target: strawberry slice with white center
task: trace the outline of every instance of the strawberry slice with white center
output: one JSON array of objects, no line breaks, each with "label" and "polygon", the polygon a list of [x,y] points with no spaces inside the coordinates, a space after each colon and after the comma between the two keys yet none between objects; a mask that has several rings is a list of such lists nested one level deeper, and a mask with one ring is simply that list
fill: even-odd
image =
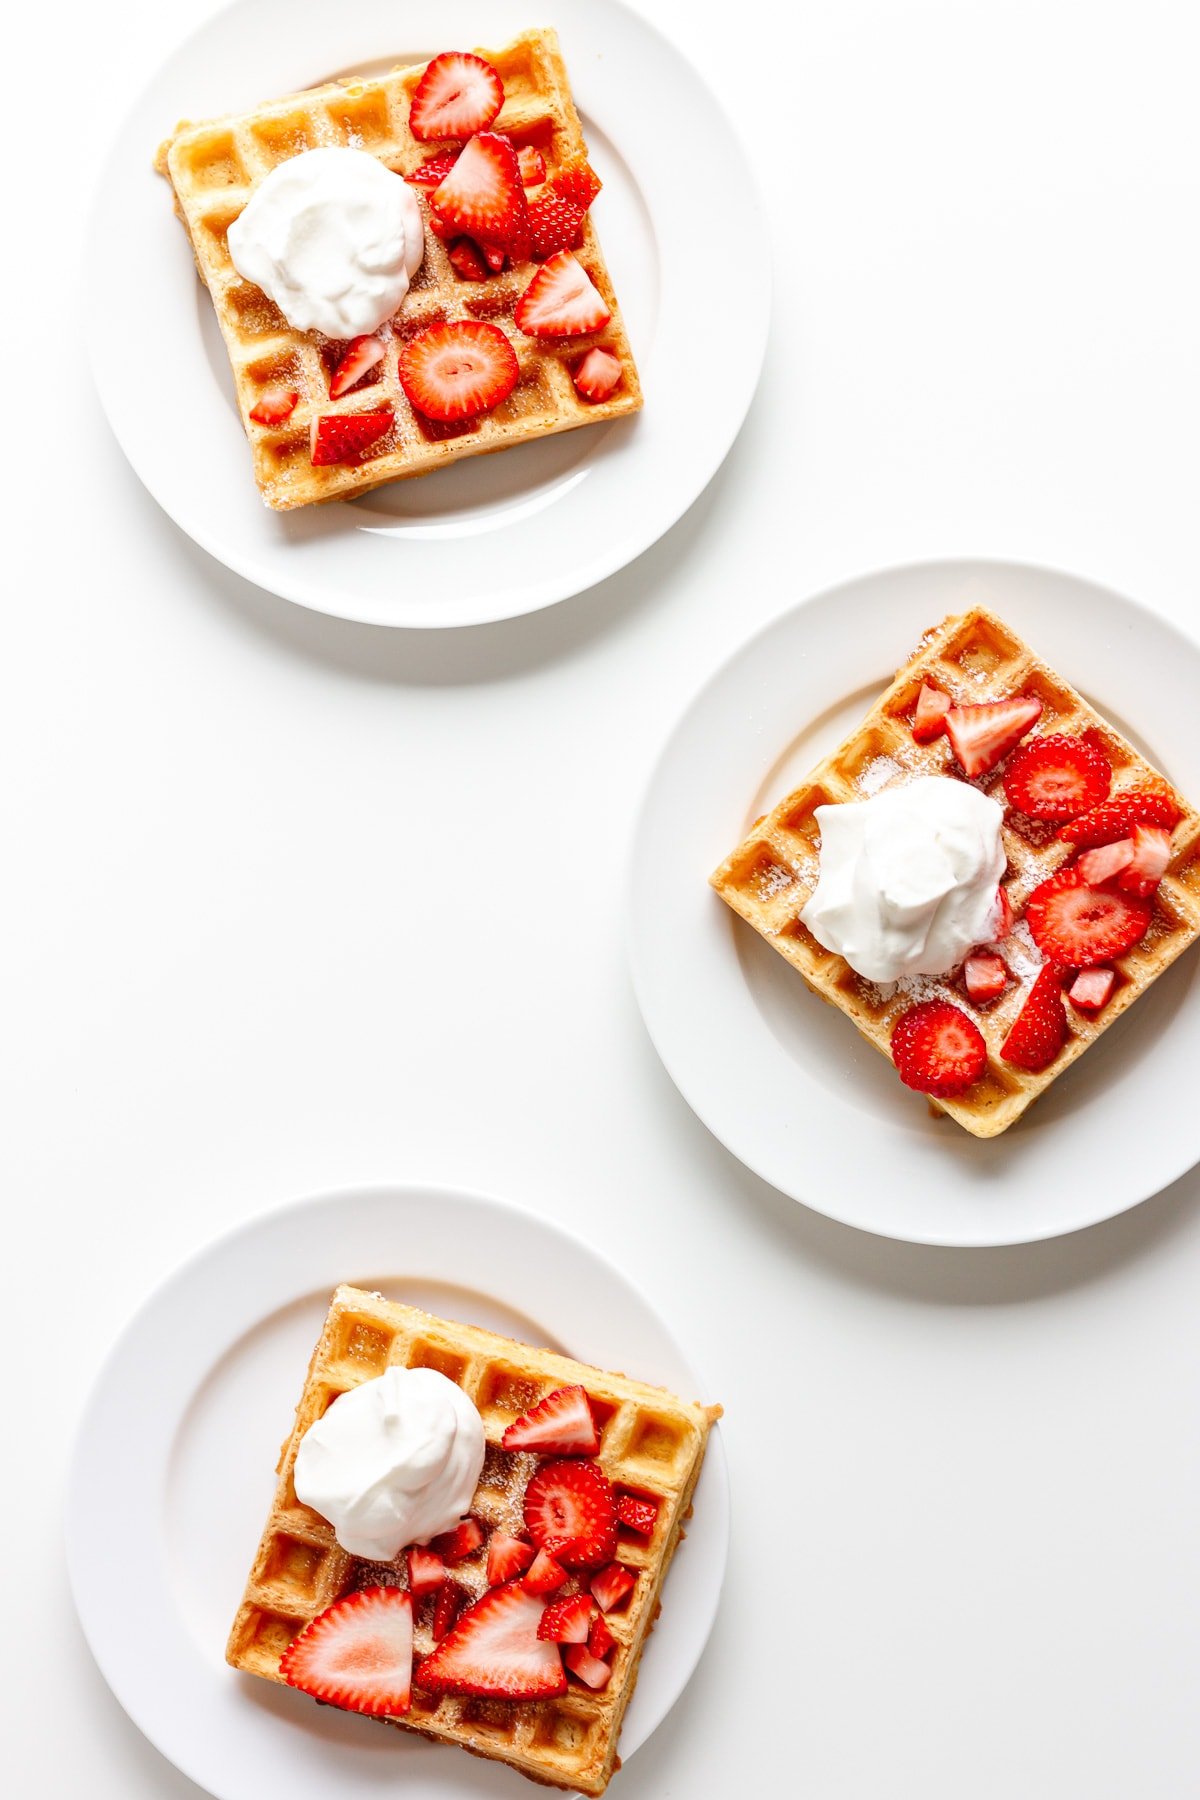
[{"label": "strawberry slice with white center", "polygon": [[1138,825],[1134,830],[1131,842],[1132,852],[1129,864],[1117,877],[1118,884],[1125,892],[1146,898],[1155,892],[1171,858],[1170,832],[1161,827]]},{"label": "strawberry slice with white center", "polygon": [[1043,709],[1041,700],[1033,696],[1017,696],[997,701],[951,707],[945,714],[945,730],[955,757],[968,778],[973,779],[990,771],[1017,745],[1040,716]]},{"label": "strawberry slice with white center", "polygon": [[528,1483],[524,1499],[524,1523],[534,1543],[558,1561],[572,1567],[596,1567],[610,1560],[616,1547],[617,1521],[613,1489],[599,1464],[591,1461],[552,1461],[541,1466]]},{"label": "strawberry slice with white center", "polygon": [[563,1650],[563,1660],[570,1671],[591,1690],[600,1691],[606,1688],[613,1672],[610,1664],[594,1656],[586,1645],[572,1645]]},{"label": "strawberry slice with white center", "polygon": [[530,234],[528,209],[516,154],[510,141],[502,135],[484,132],[470,140],[441,184],[432,193],[429,204],[445,225],[480,242],[500,247],[520,261],[528,257]]},{"label": "strawberry slice with white center", "polygon": [[426,417],[445,423],[474,417],[499,405],[516,387],[521,370],[510,340],[497,326],[483,321],[468,320],[434,325],[406,343],[399,354],[398,373],[403,390],[414,408]]},{"label": "strawberry slice with white center", "polygon": [[299,398],[298,391],[281,384],[272,384],[264,389],[249,415],[256,423],[267,425],[284,423],[294,410]]},{"label": "strawberry slice with white center", "polygon": [[533,1562],[536,1554],[534,1547],[523,1540],[497,1529],[488,1541],[487,1571],[488,1586],[495,1586],[510,1581],[525,1571]]},{"label": "strawberry slice with white center", "polygon": [[527,1590],[536,1594],[544,1594],[556,1591],[565,1584],[567,1577],[566,1569],[545,1549],[540,1549],[522,1579]]},{"label": "strawberry slice with white center", "polygon": [[469,52],[447,52],[434,57],[427,66],[414,91],[411,103],[409,123],[413,136],[423,141],[445,138],[467,138],[489,126],[503,107],[504,87],[498,71],[482,57]]},{"label": "strawberry slice with white center", "polygon": [[595,1574],[590,1581],[590,1591],[603,1612],[609,1612],[622,1605],[632,1593],[636,1584],[636,1578],[633,1573],[618,1562],[612,1562]]},{"label": "strawberry slice with white center", "polygon": [[946,715],[951,706],[950,697],[929,683],[923,683],[919,693],[911,727],[912,736],[916,742],[924,744],[935,740],[944,734]]},{"label": "strawberry slice with white center", "polygon": [[446,1578],[446,1566],[441,1556],[426,1546],[413,1545],[407,1552],[409,1589],[414,1598],[422,1598],[438,1590]]},{"label": "strawberry slice with white center", "polygon": [[597,403],[607,400],[620,384],[622,377],[622,370],[619,360],[609,352],[598,346],[589,351],[576,368],[573,375],[574,384],[581,396],[590,402]]},{"label": "strawberry slice with white center", "polygon": [[310,452],[312,464],[317,467],[358,462],[365,451],[387,434],[393,423],[393,408],[389,405],[373,411],[353,414],[331,413],[314,417],[310,434]]},{"label": "strawberry slice with white center", "polygon": [[551,1602],[545,1609],[538,1627],[538,1636],[549,1641],[561,1643],[587,1643],[595,1610],[595,1603],[588,1593],[578,1593],[567,1598]]},{"label": "strawberry slice with white center", "polygon": [[1070,1033],[1062,995],[1060,973],[1053,964],[1047,963],[1040,970],[1021,1009],[1000,1050],[1001,1060],[1031,1072],[1040,1072],[1055,1060]]},{"label": "strawberry slice with white center", "polygon": [[1026,905],[1025,918],[1037,946],[1047,960],[1064,968],[1081,969],[1109,962],[1132,948],[1146,934],[1154,913],[1149,899],[1087,883],[1077,866],[1061,870],[1035,888]]},{"label": "strawberry slice with white center", "polygon": [[567,1692],[567,1682],[557,1645],[537,1637],[544,1608],[540,1599],[516,1583],[494,1588],[462,1613],[445,1640],[417,1666],[416,1681],[421,1688],[433,1694],[455,1694],[529,1700],[555,1697]]},{"label": "strawberry slice with white center", "polygon": [[1085,1013],[1094,1014],[1103,1009],[1111,996],[1115,982],[1115,971],[1108,968],[1095,967],[1081,971],[1077,976],[1068,990],[1068,998],[1075,1008]]},{"label": "strawberry slice with white center", "polygon": [[915,1090],[941,1098],[954,1097],[966,1091],[984,1072],[988,1055],[985,1042],[975,1023],[958,1007],[946,1000],[928,1000],[909,1007],[898,1019],[890,1040],[890,1052],[902,1082]]},{"label": "strawberry slice with white center", "polygon": [[364,335],[351,340],[345,353],[334,370],[330,382],[330,398],[339,398],[352,388],[383,361],[386,352],[384,343],[378,336]]},{"label": "strawberry slice with white center", "polygon": [[1010,981],[1009,970],[1001,957],[993,953],[977,953],[967,958],[963,970],[965,987],[969,996],[976,1004],[986,1003],[1002,994]]},{"label": "strawberry slice with white center", "polygon": [[1111,784],[1111,764],[1102,744],[1093,733],[1072,734],[1054,733],[1037,737],[1021,747],[1011,759],[1003,781],[1008,802],[1031,818],[1058,822],[1077,817],[1107,798]]},{"label": "strawberry slice with white center", "polygon": [[600,1435],[593,1417],[585,1388],[577,1384],[559,1388],[546,1395],[505,1430],[501,1446],[508,1451],[534,1451],[544,1455],[572,1455],[594,1456],[600,1447]]},{"label": "strawberry slice with white center", "polygon": [[412,1602],[408,1591],[392,1587],[362,1589],[341,1599],[306,1626],[281,1657],[279,1668],[286,1683],[318,1699],[345,1709],[376,1716],[394,1716],[406,1713],[410,1708],[413,1641]]},{"label": "strawberry slice with white center", "polygon": [[567,250],[563,250],[542,264],[517,304],[514,318],[520,330],[531,336],[556,338],[580,335],[601,329],[611,319],[611,311],[583,265]]}]

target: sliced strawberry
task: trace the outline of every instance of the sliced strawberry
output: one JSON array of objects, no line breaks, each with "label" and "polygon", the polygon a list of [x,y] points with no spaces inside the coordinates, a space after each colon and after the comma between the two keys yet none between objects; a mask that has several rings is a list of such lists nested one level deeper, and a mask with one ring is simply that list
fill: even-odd
[{"label": "sliced strawberry", "polygon": [[595,1603],[588,1593],[578,1593],[567,1598],[551,1602],[545,1609],[538,1627],[538,1636],[545,1640],[562,1643],[584,1643],[588,1641],[590,1625],[595,1614]]},{"label": "sliced strawberry", "polygon": [[998,889],[998,910],[997,923],[993,941],[1002,942],[1011,934],[1014,921],[1013,909],[1006,890],[1002,885]]},{"label": "sliced strawberry", "polygon": [[966,959],[963,972],[968,995],[975,1003],[983,1003],[993,999],[1003,992],[1009,983],[1010,975],[1007,966],[1001,957],[993,953],[976,953]]},{"label": "sliced strawberry", "polygon": [[314,417],[310,435],[310,453],[313,466],[324,466],[357,462],[365,451],[387,433],[393,422],[393,408],[388,405],[372,411],[352,414],[332,413]]},{"label": "sliced strawberry", "polygon": [[1134,856],[1134,843],[1131,836],[1114,843],[1102,845],[1085,851],[1080,855],[1075,865],[1076,873],[1091,886],[1104,886],[1116,883],[1121,875],[1132,863]]},{"label": "sliced strawberry", "polygon": [[523,186],[530,187],[538,185],[544,181],[546,173],[545,161],[541,151],[529,145],[520,147],[518,154],[518,164]]},{"label": "sliced strawberry", "polygon": [[590,1689],[597,1691],[603,1690],[608,1684],[612,1673],[611,1665],[593,1655],[587,1646],[572,1644],[563,1651],[563,1660],[570,1671]]},{"label": "sliced strawberry", "polygon": [[911,725],[912,735],[915,741],[922,744],[933,741],[944,734],[946,715],[951,705],[950,697],[929,683],[922,683]]},{"label": "sliced strawberry", "polygon": [[609,352],[599,347],[593,347],[584,357],[574,371],[573,378],[575,386],[581,396],[591,402],[597,403],[605,401],[620,384],[622,377],[622,369],[619,360]]},{"label": "sliced strawberry", "polygon": [[529,1450],[545,1455],[595,1455],[600,1446],[600,1435],[591,1411],[586,1391],[581,1385],[571,1385],[557,1389],[546,1395],[505,1430],[501,1446],[508,1451]]},{"label": "sliced strawberry", "polygon": [[501,110],[504,100],[503,83],[497,70],[483,58],[468,52],[447,52],[433,58],[420,78],[411,101],[409,124],[414,137],[423,141],[444,138],[467,138],[486,129]]},{"label": "sliced strawberry", "polygon": [[414,1545],[407,1551],[409,1590],[415,1598],[422,1598],[436,1591],[446,1579],[446,1566],[441,1556],[426,1546]]},{"label": "sliced strawberry", "polygon": [[539,1699],[561,1695],[568,1687],[556,1645],[537,1637],[543,1610],[542,1602],[518,1582],[491,1589],[462,1613],[448,1636],[417,1668],[416,1681],[425,1691],[517,1699]]},{"label": "sliced strawberry", "polygon": [[447,1635],[460,1611],[466,1597],[463,1589],[454,1581],[446,1580],[438,1590],[434,1605],[431,1624],[431,1632],[434,1642],[440,1642]]},{"label": "sliced strawberry", "polygon": [[521,260],[528,256],[529,240],[528,208],[520,178],[516,154],[509,139],[499,134],[485,132],[471,139],[444,180],[430,197],[431,208],[445,224],[481,242],[501,246]]},{"label": "sliced strawberry", "polygon": [[1141,824],[1172,830],[1180,816],[1180,809],[1167,791],[1161,788],[1133,788],[1113,795],[1080,817],[1061,827],[1057,835],[1081,848],[1106,844],[1130,836],[1134,826]]},{"label": "sliced strawberry", "polygon": [[493,274],[503,270],[508,260],[508,254],[502,246],[484,243],[479,246],[488,268]]},{"label": "sliced strawberry", "polygon": [[1030,696],[1017,696],[992,702],[951,707],[945,715],[945,729],[955,756],[968,778],[975,778],[991,770],[1015,747],[1040,716],[1043,709],[1041,700]]},{"label": "sliced strawberry", "polygon": [[1108,962],[1127,951],[1145,935],[1154,912],[1148,899],[1089,885],[1075,866],[1058,872],[1036,888],[1027,901],[1025,917],[1037,946],[1048,960],[1065,968],[1081,969]]},{"label": "sliced strawberry", "polygon": [[311,1621],[284,1652],[278,1669],[286,1682],[316,1698],[345,1709],[377,1716],[396,1716],[407,1712],[410,1708],[413,1636],[411,1595],[396,1586],[361,1589],[340,1600]]},{"label": "sliced strawberry", "polygon": [[272,384],[264,389],[254,407],[250,409],[249,417],[257,423],[265,425],[284,423],[294,410],[299,398],[299,392],[282,384]]},{"label": "sliced strawberry", "polygon": [[491,272],[488,264],[480,248],[468,237],[458,237],[448,248],[448,259],[458,275],[464,279],[479,281],[487,279]]},{"label": "sliced strawberry", "polygon": [[595,1567],[610,1560],[615,1550],[617,1533],[615,1502],[610,1483],[597,1462],[581,1461],[552,1461],[541,1466],[528,1483],[524,1500],[524,1522],[535,1544],[569,1567]]},{"label": "sliced strawberry", "polygon": [[1058,969],[1050,962],[1039,971],[1019,1014],[1000,1049],[1000,1057],[1009,1064],[1034,1072],[1041,1071],[1057,1057],[1070,1032],[1062,997],[1061,978]]},{"label": "sliced strawberry", "polygon": [[921,1002],[904,1011],[891,1034],[891,1054],[903,1084],[936,1097],[951,1097],[965,1092],[983,1073],[987,1058],[985,1041],[975,1024],[956,1005],[941,1000]]},{"label": "sliced strawberry", "polygon": [[649,1536],[653,1531],[658,1517],[658,1503],[652,1500],[626,1491],[618,1492],[616,1503],[617,1517],[622,1524],[644,1536]]},{"label": "sliced strawberry", "polygon": [[616,1646],[617,1640],[609,1628],[602,1614],[598,1614],[591,1622],[588,1633],[587,1642],[590,1653],[598,1658],[607,1658]]},{"label": "sliced strawberry", "polygon": [[1076,817],[1100,803],[1108,795],[1111,784],[1111,763],[1098,738],[1091,735],[1051,734],[1034,739],[1017,749],[1005,773],[1004,786],[1008,802],[1032,818],[1060,822]]},{"label": "sliced strawberry", "polygon": [[489,1586],[495,1586],[511,1580],[528,1568],[533,1561],[536,1553],[532,1545],[510,1534],[498,1530],[493,1532],[488,1544],[487,1579]]},{"label": "sliced strawberry", "polygon": [[530,203],[529,216],[532,254],[535,259],[543,261],[557,252],[577,247],[581,239],[585,211],[572,201],[551,192],[547,192]]},{"label": "sliced strawberry", "polygon": [[618,1562],[611,1562],[591,1578],[590,1589],[602,1611],[609,1612],[622,1605],[633,1591],[636,1585],[636,1578],[633,1573]]},{"label": "sliced strawberry", "polygon": [[468,1517],[450,1531],[432,1539],[432,1548],[448,1562],[455,1563],[463,1560],[479,1548],[484,1540],[484,1528],[476,1518]]},{"label": "sliced strawberry", "polygon": [[1117,876],[1118,884],[1124,891],[1140,897],[1147,897],[1155,892],[1171,858],[1170,832],[1164,827],[1138,825],[1133,830],[1131,863]]},{"label": "sliced strawberry", "polygon": [[544,1548],[539,1550],[522,1578],[524,1586],[532,1593],[543,1594],[553,1592],[564,1585],[567,1578],[566,1569]]},{"label": "sliced strawberry", "polygon": [[610,310],[585,269],[570,252],[563,250],[543,263],[517,304],[514,318],[520,330],[531,336],[560,337],[580,335],[600,329],[611,317]]},{"label": "sliced strawberry", "polygon": [[1103,1009],[1111,995],[1115,981],[1115,973],[1111,968],[1092,967],[1077,974],[1068,991],[1068,997],[1074,1007],[1086,1013],[1096,1013]]},{"label": "sliced strawberry", "polygon": [[433,325],[402,346],[398,366],[401,385],[414,408],[428,418],[446,423],[472,417],[498,406],[513,391],[519,378],[519,365],[511,342],[497,326],[483,321],[470,320]]},{"label": "sliced strawberry", "polygon": [[429,189],[438,187],[453,168],[461,152],[457,149],[440,152],[426,160],[405,178],[409,184]]},{"label": "sliced strawberry", "polygon": [[586,159],[578,158],[567,163],[552,177],[547,185],[552,192],[573,203],[586,212],[601,190],[602,183]]},{"label": "sliced strawberry", "polygon": [[351,340],[344,355],[337,365],[330,379],[330,398],[338,398],[355,386],[367,374],[382,362],[386,353],[385,345],[378,336],[364,335]]}]

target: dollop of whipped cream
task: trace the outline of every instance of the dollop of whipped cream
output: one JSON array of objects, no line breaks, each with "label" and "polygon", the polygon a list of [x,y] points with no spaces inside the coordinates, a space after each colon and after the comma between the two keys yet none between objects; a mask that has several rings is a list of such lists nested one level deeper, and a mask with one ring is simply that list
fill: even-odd
[{"label": "dollop of whipped cream", "polygon": [[822,945],[840,955],[862,977],[882,984],[908,976],[944,974],[957,966],[972,948],[993,940],[1001,912],[997,889],[1007,863],[1001,837],[1002,807],[977,789],[949,776],[928,776],[889,788],[861,803],[830,804],[815,809],[821,837],[818,885],[799,916]]},{"label": "dollop of whipped cream", "polygon": [[315,330],[342,340],[374,331],[399,308],[424,255],[424,234],[419,204],[410,185],[367,152],[342,146],[308,150],[275,166],[263,180],[226,234],[230,255],[239,273],[265,291],[295,330]]},{"label": "dollop of whipped cream", "polygon": [[395,1368],[344,1393],[304,1434],[296,1455],[293,1477],[297,1497],[329,1521],[342,1548],[352,1555],[377,1562],[392,1561],[402,1548],[452,1529],[467,1512],[477,1486],[485,1455],[484,1427],[479,1412],[463,1390],[436,1370]]}]

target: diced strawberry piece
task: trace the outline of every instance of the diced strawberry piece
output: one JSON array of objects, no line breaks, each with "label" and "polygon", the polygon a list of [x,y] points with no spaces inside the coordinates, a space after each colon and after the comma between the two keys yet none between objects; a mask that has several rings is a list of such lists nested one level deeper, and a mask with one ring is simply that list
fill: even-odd
[{"label": "diced strawberry piece", "polygon": [[468,1517],[450,1531],[432,1539],[432,1547],[445,1561],[453,1563],[460,1562],[477,1550],[484,1542],[484,1528],[476,1518]]},{"label": "diced strawberry piece", "polygon": [[561,1643],[587,1643],[589,1635],[589,1627],[595,1613],[595,1603],[588,1593],[579,1593],[547,1604],[538,1628],[538,1636],[546,1640]]},{"label": "diced strawberry piece", "polygon": [[530,235],[528,208],[512,143],[500,134],[486,132],[472,138],[461,153],[451,171],[430,197],[430,206],[445,224],[479,242],[501,247],[521,261],[528,256]]},{"label": "diced strawberry piece", "polygon": [[997,922],[993,941],[1002,942],[1010,935],[1013,927],[1014,917],[1012,906],[1005,888],[1001,885],[997,889],[998,901]]},{"label": "diced strawberry piece", "polygon": [[590,1590],[603,1612],[610,1612],[624,1603],[636,1587],[636,1578],[633,1573],[618,1562],[613,1562],[599,1570],[590,1580]]},{"label": "diced strawberry piece", "polygon": [[577,1384],[557,1389],[546,1395],[504,1430],[501,1446],[508,1451],[531,1450],[544,1455],[595,1455],[600,1446],[600,1438],[585,1389]]},{"label": "diced strawberry piece", "polygon": [[442,1557],[426,1546],[414,1545],[407,1551],[409,1590],[415,1598],[422,1598],[440,1588],[446,1578],[446,1568]]},{"label": "diced strawberry piece", "polygon": [[929,743],[945,733],[945,717],[951,706],[951,698],[929,683],[922,683],[912,721],[911,730],[914,740],[919,743]]},{"label": "diced strawberry piece", "polygon": [[298,391],[281,384],[272,384],[264,389],[255,405],[250,411],[249,417],[259,424],[272,425],[284,422],[294,410],[299,398]]},{"label": "diced strawberry piece", "polygon": [[577,158],[563,166],[547,183],[551,191],[578,206],[586,212],[601,190],[602,183],[588,162],[582,158]]},{"label": "diced strawberry piece", "polygon": [[1111,968],[1092,967],[1077,974],[1068,991],[1068,997],[1074,1007],[1086,1013],[1097,1013],[1109,1002],[1115,981],[1115,973]]},{"label": "diced strawberry piece", "polygon": [[490,272],[495,273],[502,271],[508,259],[508,254],[502,246],[485,243],[479,246]]},{"label": "diced strawberry piece", "polygon": [[375,1716],[398,1716],[410,1708],[413,1636],[411,1595],[397,1587],[378,1587],[353,1591],[312,1620],[284,1652],[278,1668],[286,1683],[334,1706]]},{"label": "diced strawberry piece", "polygon": [[530,203],[529,217],[532,254],[535,259],[543,261],[559,251],[576,248],[581,240],[583,222],[586,215],[584,209],[562,196],[548,191]]},{"label": "diced strawberry piece", "polygon": [[456,149],[442,152],[428,158],[416,169],[405,178],[408,183],[432,190],[441,184],[454,166],[461,152]]},{"label": "diced strawberry piece", "polygon": [[537,1637],[543,1609],[541,1600],[516,1582],[489,1590],[462,1613],[447,1637],[417,1668],[415,1680],[427,1692],[529,1699],[552,1698],[567,1691],[567,1683],[557,1645]]},{"label": "diced strawberry piece", "polygon": [[1003,960],[998,954],[978,953],[967,958],[964,967],[964,981],[969,997],[977,1003],[984,1003],[995,998],[1005,990],[1010,980],[1009,970]]},{"label": "diced strawberry piece", "polygon": [[1047,962],[1039,972],[1019,1013],[1000,1050],[1002,1060],[1031,1072],[1039,1072],[1055,1060],[1067,1039],[1069,1030],[1062,994],[1060,973],[1053,964]]},{"label": "diced strawberry piece", "polygon": [[383,341],[378,336],[366,335],[351,340],[344,355],[335,368],[331,377],[329,390],[331,398],[339,398],[352,388],[383,361],[386,351]]},{"label": "diced strawberry piece", "polygon": [[904,1085],[936,1097],[949,1098],[965,1092],[985,1071],[987,1057],[986,1044],[976,1025],[956,1006],[947,1001],[926,1001],[908,1008],[899,1018],[891,1037],[891,1055]]},{"label": "diced strawberry piece", "polygon": [[1107,844],[1131,835],[1134,825],[1143,824],[1172,830],[1181,815],[1179,806],[1164,788],[1130,788],[1113,795],[1080,817],[1061,827],[1057,835],[1081,848]]},{"label": "diced strawberry piece", "polygon": [[518,152],[518,164],[523,185],[529,187],[538,185],[545,179],[546,169],[545,161],[541,152],[533,146],[522,146]]},{"label": "diced strawberry piece", "polygon": [[387,433],[393,424],[393,410],[390,404],[369,412],[357,413],[330,413],[314,417],[310,435],[310,453],[313,466],[324,466],[357,462],[363,453]]},{"label": "diced strawberry piece", "polygon": [[608,1685],[612,1672],[610,1664],[594,1656],[587,1646],[571,1644],[563,1652],[563,1660],[569,1670],[591,1690],[601,1691]]},{"label": "diced strawberry piece", "polygon": [[1111,763],[1099,739],[1091,734],[1051,734],[1031,740],[1016,751],[1005,773],[1004,786],[1009,803],[1032,818],[1060,822],[1080,815],[1100,803],[1108,794],[1111,784]]},{"label": "diced strawberry piece", "polygon": [[1087,850],[1080,855],[1074,868],[1084,881],[1093,886],[1104,886],[1115,882],[1122,873],[1133,862],[1134,846],[1132,837]]},{"label": "diced strawberry piece", "polygon": [[431,1624],[431,1633],[435,1642],[440,1642],[450,1630],[466,1596],[463,1589],[454,1581],[446,1580],[438,1590],[434,1605]]},{"label": "diced strawberry piece", "polygon": [[467,280],[480,281],[487,279],[491,271],[480,249],[470,238],[460,237],[455,240],[448,249],[448,259],[460,277]]},{"label": "diced strawberry piece", "polygon": [[400,352],[398,368],[401,385],[412,406],[426,417],[446,423],[472,417],[496,407],[513,391],[519,378],[519,363],[510,341],[498,327],[484,321],[470,320],[434,325],[407,342]]},{"label": "diced strawberry piece", "polygon": [[617,1640],[609,1628],[603,1615],[597,1614],[592,1620],[588,1631],[587,1644],[592,1655],[606,1659],[615,1648]]},{"label": "diced strawberry piece", "polygon": [[945,716],[945,729],[955,756],[964,773],[972,779],[990,771],[1016,746],[1040,716],[1043,709],[1042,702],[1033,696],[1017,696],[992,702],[950,707]]},{"label": "diced strawberry piece", "polygon": [[544,1594],[555,1591],[563,1585],[568,1577],[566,1571],[561,1565],[546,1549],[540,1549],[522,1578],[524,1586],[532,1593]]},{"label": "diced strawberry piece", "polygon": [[568,1567],[595,1567],[607,1562],[615,1552],[617,1533],[617,1520],[613,1490],[603,1470],[595,1461],[553,1461],[542,1465],[530,1480],[524,1498],[524,1524],[535,1544]]},{"label": "diced strawberry piece", "polygon": [[573,376],[575,387],[582,397],[593,403],[606,401],[622,380],[622,369],[619,360],[609,352],[599,347],[595,347],[589,351],[576,368]]},{"label": "diced strawberry piece", "polygon": [[1154,913],[1150,901],[1142,897],[1090,885],[1075,866],[1060,871],[1036,887],[1026,905],[1025,918],[1037,946],[1047,960],[1065,968],[1081,969],[1108,962],[1132,948],[1145,934]]},{"label": "diced strawberry piece", "polygon": [[1129,865],[1117,876],[1118,884],[1124,891],[1140,897],[1147,897],[1155,892],[1171,858],[1170,832],[1161,827],[1138,825],[1134,830],[1132,841],[1132,855]]},{"label": "diced strawberry piece", "polygon": [[411,103],[409,123],[413,136],[424,141],[442,138],[467,138],[486,129],[502,109],[504,98],[503,83],[497,70],[483,58],[468,52],[447,52],[435,57],[429,62],[414,91]]},{"label": "diced strawberry piece", "polygon": [[616,1501],[617,1517],[622,1524],[644,1536],[649,1536],[653,1531],[658,1517],[658,1502],[625,1491],[618,1493]]},{"label": "diced strawberry piece", "polygon": [[510,1534],[498,1530],[493,1532],[488,1544],[487,1579],[489,1586],[495,1586],[511,1580],[528,1568],[533,1561],[536,1553],[532,1545]]},{"label": "diced strawberry piece", "polygon": [[552,338],[581,335],[600,329],[612,316],[609,308],[585,269],[570,252],[563,250],[543,263],[516,305],[515,324],[527,335]]}]

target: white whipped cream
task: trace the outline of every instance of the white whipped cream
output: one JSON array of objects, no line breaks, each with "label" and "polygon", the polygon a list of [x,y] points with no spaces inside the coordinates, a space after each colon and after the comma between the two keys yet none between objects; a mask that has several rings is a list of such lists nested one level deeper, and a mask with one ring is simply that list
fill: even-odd
[{"label": "white whipped cream", "polygon": [[956,967],[973,947],[992,941],[999,922],[998,885],[1007,865],[1001,837],[1002,807],[975,788],[948,776],[929,776],[889,788],[861,803],[831,804],[815,809],[821,835],[819,881],[800,918],[823,946],[841,955],[858,974],[882,984],[917,974],[942,974]]},{"label": "white whipped cream", "polygon": [[484,1428],[477,1408],[457,1385],[435,1370],[395,1368],[344,1393],[304,1434],[295,1459],[293,1480],[298,1498],[330,1521],[340,1546],[350,1554],[374,1561],[392,1561],[403,1548],[454,1528],[470,1508],[485,1456]]},{"label": "white whipped cream", "polygon": [[397,311],[424,256],[424,234],[419,204],[410,185],[365,151],[341,147],[308,150],[277,165],[259,184],[241,215],[229,226],[227,238],[231,259],[241,275],[263,289],[295,330],[315,330],[340,340],[371,333]]}]

